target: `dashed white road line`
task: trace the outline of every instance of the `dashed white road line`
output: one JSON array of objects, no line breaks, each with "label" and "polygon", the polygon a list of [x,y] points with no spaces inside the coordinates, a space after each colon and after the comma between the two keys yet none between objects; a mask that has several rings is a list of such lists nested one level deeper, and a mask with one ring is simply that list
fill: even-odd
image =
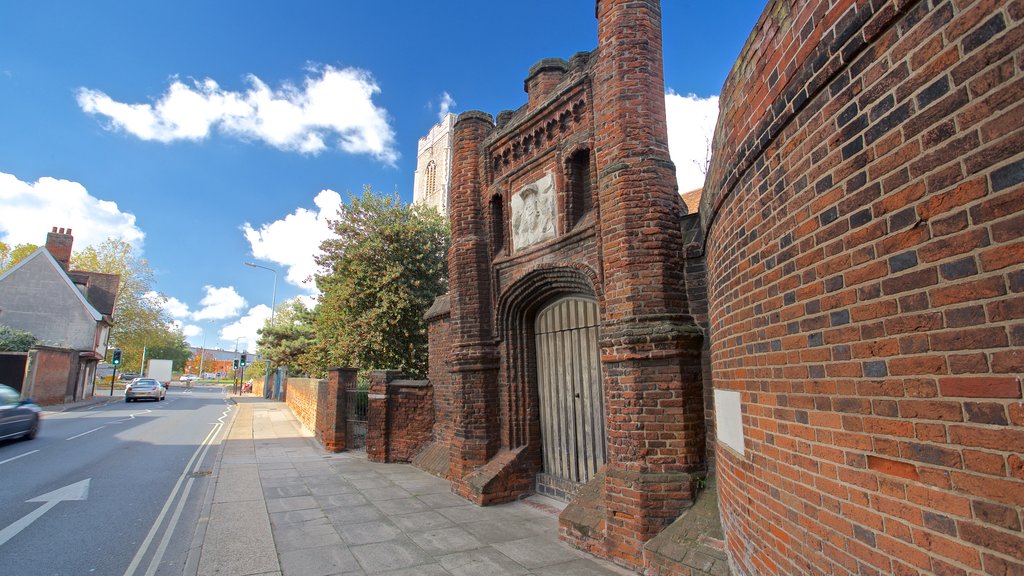
[{"label": "dashed white road line", "polygon": [[10,462],[29,455],[39,452],[39,450],[33,450],[23,454],[0,461],[0,465]]},{"label": "dashed white road line", "polygon": [[67,440],[72,440],[91,433],[99,430],[105,427],[106,426],[101,426],[82,433],[68,438],[65,439]]}]

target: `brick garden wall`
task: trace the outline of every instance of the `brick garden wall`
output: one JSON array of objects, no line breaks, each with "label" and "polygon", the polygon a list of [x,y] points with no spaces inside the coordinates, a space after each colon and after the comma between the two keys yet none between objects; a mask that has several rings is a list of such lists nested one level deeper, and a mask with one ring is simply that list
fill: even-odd
[{"label": "brick garden wall", "polygon": [[452,418],[452,411],[455,404],[455,399],[452,390],[449,361],[451,350],[450,307],[449,295],[439,296],[425,316],[428,326],[428,341],[429,357],[428,378],[433,389],[433,410],[434,414],[433,435],[435,441],[445,446],[450,446],[453,433]]},{"label": "brick garden wall", "polygon": [[[319,380],[307,378],[288,378],[287,383],[287,394],[285,400],[286,404],[301,423],[308,429],[314,432],[317,428],[317,419],[319,387],[324,384]],[[258,380],[254,385],[254,393],[262,395],[262,390],[256,391]]]},{"label": "brick garden wall", "polygon": [[69,380],[74,379],[78,372],[78,351],[43,347],[36,347],[30,354],[30,374],[33,378],[30,395],[34,402],[40,405],[49,405],[62,404],[66,400]]},{"label": "brick garden wall", "polygon": [[369,373],[370,385],[368,403],[366,449],[367,458],[372,461],[383,462],[409,462],[427,444],[433,439],[434,414],[432,409],[434,404],[433,391],[429,381],[400,379],[401,374],[396,371],[377,370]]},{"label": "brick garden wall", "polygon": [[719,491],[729,554],[741,573],[817,574],[1024,573],[1024,404],[1021,400],[1024,361],[1024,2],[1003,0],[815,2],[771,1],[726,83],[703,205],[712,339],[711,356],[715,389],[740,392],[745,454],[718,444]]}]

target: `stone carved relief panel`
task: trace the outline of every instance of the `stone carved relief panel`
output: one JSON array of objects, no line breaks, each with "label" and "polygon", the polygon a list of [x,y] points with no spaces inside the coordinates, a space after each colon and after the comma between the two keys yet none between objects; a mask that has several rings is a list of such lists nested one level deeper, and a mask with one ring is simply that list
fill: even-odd
[{"label": "stone carved relief panel", "polygon": [[548,173],[538,180],[525,186],[511,198],[512,239],[514,251],[520,251],[528,247],[554,237],[556,233],[557,211],[555,199],[554,180],[552,173]]}]

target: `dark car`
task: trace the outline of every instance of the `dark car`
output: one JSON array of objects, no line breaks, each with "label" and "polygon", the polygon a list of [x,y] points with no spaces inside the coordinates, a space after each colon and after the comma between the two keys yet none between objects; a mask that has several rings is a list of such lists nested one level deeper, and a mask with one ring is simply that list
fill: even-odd
[{"label": "dark car", "polygon": [[0,440],[15,438],[31,439],[35,437],[39,430],[41,417],[41,409],[29,399],[22,400],[18,391],[6,385],[0,385]]},{"label": "dark car", "polygon": [[151,399],[157,401],[161,401],[165,399],[166,391],[162,383],[155,379],[151,378],[137,378],[126,386],[125,393],[125,401],[129,402],[141,399]]}]

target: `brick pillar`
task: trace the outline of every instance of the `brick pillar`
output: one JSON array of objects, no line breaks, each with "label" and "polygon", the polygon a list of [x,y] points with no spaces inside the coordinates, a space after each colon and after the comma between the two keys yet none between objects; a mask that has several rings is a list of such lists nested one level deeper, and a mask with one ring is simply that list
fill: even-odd
[{"label": "brick pillar", "polygon": [[345,389],[354,385],[358,370],[353,368],[329,368],[327,381],[318,386],[316,413],[316,436],[326,450],[333,452],[339,452],[346,450],[346,426],[347,400]]},{"label": "brick pillar", "polygon": [[367,457],[370,461],[381,462],[387,462],[390,426],[388,420],[389,415],[388,406],[388,383],[400,377],[402,372],[391,370],[376,370],[371,372],[369,376],[370,384],[368,395],[366,448]]},{"label": "brick pillar", "polygon": [[642,564],[642,545],[675,519],[693,499],[689,473],[703,467],[704,442],[699,363],[702,335],[689,313],[685,293],[682,237],[679,222],[686,209],[677,195],[673,165],[669,157],[665,116],[660,4],[658,0],[598,0],[597,5],[598,31],[598,60],[595,71],[596,155],[605,292],[601,344],[607,396],[608,432],[608,463],[606,481],[606,542],[611,559],[634,568]]},{"label": "brick pillar", "polygon": [[449,251],[449,272],[452,318],[451,336],[452,340],[451,358],[453,435],[450,454],[452,479],[458,482],[476,467],[486,463],[497,450],[499,444],[498,421],[498,352],[492,333],[492,320],[488,239],[482,190],[485,165],[480,145],[494,127],[491,115],[476,111],[459,114],[453,132],[453,167],[450,195],[450,217],[452,225],[452,245]]}]

